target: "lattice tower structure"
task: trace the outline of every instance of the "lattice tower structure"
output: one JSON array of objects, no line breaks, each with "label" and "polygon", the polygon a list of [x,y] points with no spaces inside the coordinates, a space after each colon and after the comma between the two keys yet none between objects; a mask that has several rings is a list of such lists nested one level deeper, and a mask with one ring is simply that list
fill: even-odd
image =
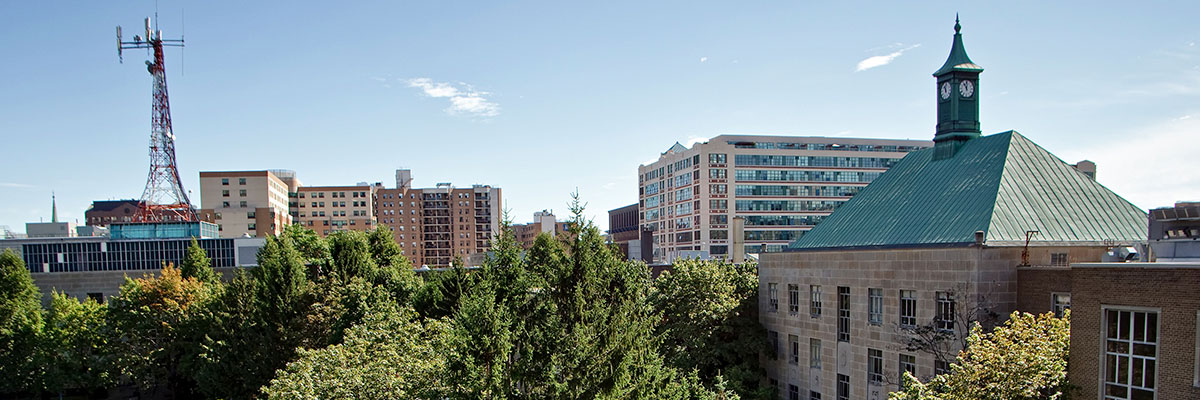
[{"label": "lattice tower structure", "polygon": [[146,18],[145,39],[135,35],[133,42],[124,42],[121,38],[121,28],[117,26],[118,48],[119,56],[124,49],[150,49],[153,54],[153,61],[146,61],[147,69],[153,78],[151,128],[151,134],[149,146],[150,169],[138,212],[133,219],[138,222],[185,221],[190,222],[198,221],[198,215],[182,185],[178,170],[175,148],[175,137],[172,127],[168,91],[165,73],[164,46],[183,47],[183,39],[173,40],[163,40],[161,30],[151,29],[150,19]]}]

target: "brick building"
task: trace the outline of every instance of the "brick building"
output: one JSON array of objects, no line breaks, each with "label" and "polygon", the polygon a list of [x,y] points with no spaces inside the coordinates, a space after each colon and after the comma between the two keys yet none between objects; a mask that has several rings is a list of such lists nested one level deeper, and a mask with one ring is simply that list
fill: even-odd
[{"label": "brick building", "polygon": [[113,223],[132,222],[133,217],[139,208],[140,200],[134,199],[127,199],[123,200],[95,200],[85,212],[85,224],[88,226],[96,226],[105,227]]},{"label": "brick building", "polygon": [[501,201],[501,189],[486,185],[475,185],[464,188],[457,188],[448,183],[442,183],[433,188],[411,188],[411,171],[400,169],[397,173],[397,185],[396,189],[376,188],[374,215],[379,224],[390,227],[396,240],[415,266],[447,266],[457,257],[466,258],[472,254],[484,252],[490,249],[494,233],[499,231],[499,224]]},{"label": "brick building", "polygon": [[374,200],[376,191],[382,187],[363,184],[355,186],[301,186],[296,191],[296,223],[312,230],[322,237],[338,231],[371,231],[376,225]]},{"label": "brick building", "polygon": [[554,236],[567,232],[569,227],[569,222],[559,222],[553,212],[547,210],[543,210],[534,213],[533,222],[525,224],[514,224],[508,228],[513,235],[515,240],[522,248],[527,250],[532,248],[536,239],[542,232]]},{"label": "brick building", "polygon": [[259,171],[200,171],[201,208],[199,212],[202,220],[218,223],[221,237],[230,238],[246,236],[255,237],[264,237],[278,235],[287,226],[294,222],[289,209],[289,197],[301,186],[293,171],[275,170],[261,170]]},{"label": "brick building", "polygon": [[935,73],[938,114],[933,148],[912,151],[803,236],[790,244],[785,252],[761,254],[759,267],[761,319],[773,348],[764,361],[769,378],[787,398],[886,399],[905,370],[924,378],[946,370],[956,351],[957,341],[951,341],[937,351],[909,351],[902,343],[919,326],[963,337],[976,311],[989,326],[1024,303],[1047,305],[1057,287],[1044,287],[1040,300],[1022,300],[1020,274],[1036,275],[1039,271],[1021,271],[1024,266],[1065,267],[1070,263],[1100,262],[1114,244],[1129,246],[1145,242],[1146,213],[1015,131],[980,136],[978,78],[983,69],[967,57],[957,23],[951,53],[943,67]]}]

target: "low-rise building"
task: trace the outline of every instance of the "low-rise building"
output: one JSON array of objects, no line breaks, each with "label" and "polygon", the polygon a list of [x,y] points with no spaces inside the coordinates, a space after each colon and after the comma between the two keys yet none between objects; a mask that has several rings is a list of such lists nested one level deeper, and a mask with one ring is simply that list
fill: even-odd
[{"label": "low-rise building", "polygon": [[552,236],[556,236],[569,231],[569,222],[559,222],[553,212],[548,210],[543,210],[534,213],[533,222],[522,224],[515,224],[510,226],[510,230],[514,236],[515,241],[524,249],[528,250],[533,246],[536,239],[541,233],[546,233]]}]

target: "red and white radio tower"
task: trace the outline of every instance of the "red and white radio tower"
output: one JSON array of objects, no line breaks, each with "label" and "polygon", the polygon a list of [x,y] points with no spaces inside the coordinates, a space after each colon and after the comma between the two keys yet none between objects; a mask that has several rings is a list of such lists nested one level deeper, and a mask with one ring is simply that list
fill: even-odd
[{"label": "red and white radio tower", "polygon": [[152,49],[154,60],[146,62],[148,71],[153,77],[153,101],[152,108],[150,148],[150,169],[145,189],[141,199],[139,210],[133,219],[138,222],[198,221],[198,216],[183,187],[179,175],[175,153],[175,138],[172,128],[166,79],[165,75],[163,46],[184,47],[184,39],[170,40],[163,40],[161,30],[151,28],[151,18],[145,18],[145,38],[135,35],[130,43],[123,41],[120,25],[116,28],[119,58],[123,59],[122,51],[126,49]]}]

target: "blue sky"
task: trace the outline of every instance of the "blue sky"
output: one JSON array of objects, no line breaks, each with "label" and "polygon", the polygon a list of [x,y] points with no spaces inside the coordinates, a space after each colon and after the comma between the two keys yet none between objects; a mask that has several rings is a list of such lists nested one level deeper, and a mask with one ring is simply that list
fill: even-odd
[{"label": "blue sky", "polygon": [[[394,185],[394,168],[412,168],[416,186],[489,184],[499,186],[516,222],[528,222],[535,210],[552,209],[564,216],[570,192],[578,188],[599,226],[607,227],[606,211],[637,201],[636,167],[674,144],[729,133],[931,139],[935,128],[933,71],[942,65],[951,45],[955,12],[961,12],[965,44],[972,59],[986,68],[980,80],[981,118],[985,134],[1015,129],[1071,163],[1086,158],[1098,162],[1098,180],[1142,208],[1165,206],[1177,200],[1200,200],[1200,171],[1197,166],[1200,101],[1200,3],[1078,2],[699,2],[695,1],[615,2],[392,2],[180,2],[163,0],[157,5],[165,37],[176,37],[186,28],[187,49],[168,49],[166,60],[179,163],[185,184],[198,202],[198,170],[294,169],[305,184],[330,185],[368,181]],[[25,222],[49,219],[50,191],[57,191],[60,219],[78,220],[93,199],[139,198],[146,178],[151,83],[141,51],[126,52],[124,65],[116,62],[114,25],[121,24],[130,37],[156,8],[150,1],[0,2],[0,224],[23,232]]]}]

